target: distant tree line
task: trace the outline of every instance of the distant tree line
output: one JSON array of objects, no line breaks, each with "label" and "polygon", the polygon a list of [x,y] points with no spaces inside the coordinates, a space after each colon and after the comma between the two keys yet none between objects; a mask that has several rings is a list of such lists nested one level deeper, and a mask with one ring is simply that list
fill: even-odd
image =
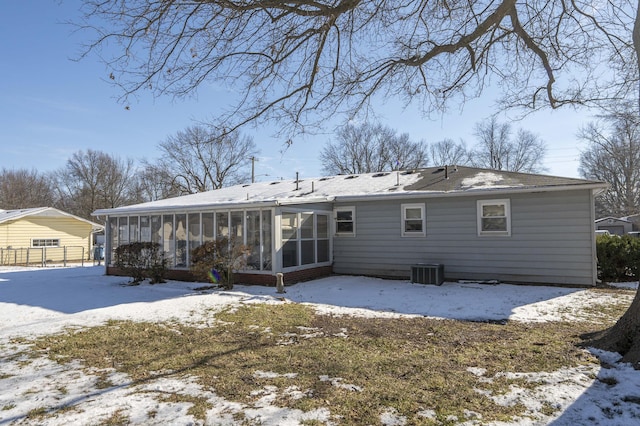
[{"label": "distant tree line", "polygon": [[248,181],[250,177],[250,158],[258,155],[258,151],[252,138],[236,133],[222,131],[214,126],[194,125],[169,137],[158,145],[160,157],[153,160],[144,159],[137,163],[132,158],[125,158],[91,149],[74,153],[60,169],[44,173],[33,170],[15,170],[3,168],[0,172],[0,208],[5,210],[52,206],[86,219],[95,220],[90,214],[97,209],[110,208],[201,192]]},{"label": "distant tree line", "polygon": [[[46,173],[36,171],[1,169],[0,174],[0,208],[7,209],[52,206],[93,221],[91,213],[97,209],[140,203],[211,190],[252,180],[250,162],[259,152],[252,138],[211,125],[193,125],[168,137],[158,144],[159,157],[153,160],[143,159],[139,162],[94,150],[79,151],[73,154],[61,169]],[[468,148],[466,142],[446,139],[429,144],[423,141],[412,141],[408,135],[378,123],[346,124],[337,130],[333,139],[321,150],[320,156],[325,174],[350,174],[413,169],[434,165],[462,165],[499,170],[533,173],[544,172],[545,142],[537,135],[525,129],[513,130],[510,124],[491,118],[475,125],[475,144]],[[638,112],[629,107],[603,115],[580,130],[579,137],[588,143],[588,147],[581,155],[579,172],[585,178],[605,181],[611,184],[611,189],[596,200],[597,216],[621,216],[638,212],[640,205],[640,123]]]},{"label": "distant tree line", "polygon": [[474,132],[476,143],[472,148],[468,148],[464,139],[457,143],[451,139],[445,139],[429,145],[423,141],[411,141],[407,133],[398,134],[395,130],[380,124],[365,123],[357,125],[348,124],[338,130],[335,139],[325,146],[320,155],[325,173],[336,174],[370,173],[383,171],[412,169],[434,165],[468,165],[476,167],[519,172],[537,173],[545,171],[543,164],[547,144],[537,135],[521,128],[514,134],[510,123],[500,123],[494,116],[486,121],[477,123]]}]

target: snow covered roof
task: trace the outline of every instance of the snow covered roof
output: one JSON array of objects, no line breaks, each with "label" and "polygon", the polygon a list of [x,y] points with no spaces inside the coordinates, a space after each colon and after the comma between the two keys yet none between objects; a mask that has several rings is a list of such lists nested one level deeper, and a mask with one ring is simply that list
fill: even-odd
[{"label": "snow covered roof", "polygon": [[91,224],[94,230],[102,230],[104,226],[87,220],[51,207],[40,207],[36,208],[32,208],[9,210],[4,210],[0,209],[0,224],[6,222],[19,219],[24,217],[33,216],[44,217],[42,216],[53,217],[70,217]]},{"label": "snow covered roof", "polygon": [[618,218],[609,216],[607,217],[600,218],[596,220],[595,219],[595,223],[606,222],[610,223],[616,222],[633,223],[630,221],[626,218]]},{"label": "snow covered roof", "polygon": [[458,166],[424,168],[413,171],[402,171],[349,175],[342,175],[294,180],[284,180],[232,186],[205,192],[111,209],[102,209],[94,211],[93,216],[161,211],[192,210],[210,207],[234,207],[316,203],[322,202],[366,200],[397,198],[457,196],[481,192],[525,192],[581,188],[602,189],[607,187],[607,183],[579,179],[492,170]]}]

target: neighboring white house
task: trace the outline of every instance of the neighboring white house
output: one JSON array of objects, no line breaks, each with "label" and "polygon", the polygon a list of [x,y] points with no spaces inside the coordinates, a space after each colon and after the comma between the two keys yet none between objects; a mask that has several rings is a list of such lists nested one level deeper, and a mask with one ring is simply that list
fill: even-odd
[{"label": "neighboring white house", "polygon": [[594,226],[595,217],[594,198],[609,185],[596,181],[464,167],[448,166],[406,171],[288,180],[237,185],[207,192],[94,212],[106,221],[106,273],[118,273],[113,265],[112,252],[117,246],[133,241],[152,241],[163,245],[175,277],[188,277],[191,248],[221,236],[230,237],[250,247],[246,268],[236,278],[237,282],[274,285],[276,273],[283,273],[287,283],[338,273],[408,279],[416,264],[442,264],[447,279],[496,280],[515,282],[595,286],[597,278]]}]

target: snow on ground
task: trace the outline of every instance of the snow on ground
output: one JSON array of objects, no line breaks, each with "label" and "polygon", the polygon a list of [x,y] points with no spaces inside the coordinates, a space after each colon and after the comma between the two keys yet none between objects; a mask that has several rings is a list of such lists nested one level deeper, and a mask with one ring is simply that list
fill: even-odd
[{"label": "snow on ground", "polygon": [[[85,372],[79,364],[61,365],[44,358],[28,364],[13,356],[23,348],[9,341],[16,337],[30,337],[57,332],[71,326],[82,327],[97,325],[111,319],[125,319],[155,321],[168,320],[199,323],[201,313],[243,303],[282,303],[282,296],[291,301],[311,304],[320,311],[336,315],[383,316],[417,315],[438,318],[499,321],[507,319],[526,322],[584,319],[583,307],[632,299],[633,292],[614,295],[582,289],[539,286],[519,286],[504,284],[446,283],[441,286],[417,285],[404,281],[393,281],[360,277],[331,277],[287,287],[284,295],[276,294],[274,288],[236,285],[233,291],[199,291],[202,284],[171,281],[161,285],[124,286],[126,278],[105,276],[103,267],[61,268],[0,268],[0,425],[30,424],[26,414],[39,408],[73,406],[77,409],[60,411],[57,417],[38,420],[37,425],[98,424],[119,410],[134,424],[195,424],[187,403],[158,402],[153,392],[168,391],[207,397],[214,407],[207,415],[214,425],[234,424],[233,413],[240,412],[259,425],[295,425],[311,420],[330,425],[330,409],[302,412],[273,405],[278,392],[300,393],[299,389],[264,389],[257,403],[250,407],[222,399],[209,390],[201,389],[195,381],[164,378],[133,387],[125,375],[114,375],[108,378],[115,386],[105,389],[96,388],[96,378]],[[621,425],[640,424],[640,373],[626,364],[614,364],[618,355],[597,351],[596,355],[611,367],[585,366],[538,374],[527,374],[526,378],[537,386],[525,389],[514,387],[508,395],[492,395],[489,390],[477,389],[500,404],[523,403],[529,410],[530,418],[519,419],[509,424],[528,425],[552,424],[557,425]],[[381,424],[402,425],[406,420],[391,410],[381,414]],[[544,402],[561,410],[554,419],[543,415]],[[470,371],[488,383],[492,380],[481,368]],[[483,424],[471,413],[459,424]],[[336,378],[327,378],[335,386],[352,386]],[[148,417],[148,412],[157,412],[153,420]],[[256,370],[256,375],[275,374]],[[516,375],[523,373],[505,372],[499,374]],[[636,288],[636,282],[624,287]],[[433,416],[426,410],[425,417]]]}]

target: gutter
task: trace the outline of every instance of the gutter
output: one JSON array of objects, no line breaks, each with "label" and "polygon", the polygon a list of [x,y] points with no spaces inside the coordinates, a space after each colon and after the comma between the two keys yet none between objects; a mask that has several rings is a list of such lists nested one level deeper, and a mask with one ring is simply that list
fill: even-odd
[{"label": "gutter", "polygon": [[92,216],[116,216],[134,214],[173,212],[177,211],[186,213],[193,212],[199,212],[205,209],[222,209],[226,208],[237,209],[242,209],[250,207],[275,207],[279,205],[278,200],[267,200],[269,201],[251,202],[245,202],[241,203],[235,202],[211,203],[192,205],[170,205],[164,206],[142,207],[128,208],[126,207],[110,209],[100,209],[91,213]]},{"label": "gutter", "polygon": [[110,209],[99,209],[93,212],[91,216],[119,215],[162,212],[171,212],[178,211],[187,213],[210,208],[213,209],[239,209],[271,207],[294,205],[333,202],[335,197],[330,196],[328,197],[300,198],[288,198],[272,200],[236,202],[232,201],[217,203],[206,203],[193,205],[187,204],[159,206],[145,207],[126,207]]},{"label": "gutter", "polygon": [[436,198],[461,197],[488,195],[495,195],[518,194],[566,191],[583,190],[592,190],[596,195],[608,189],[609,185],[605,183],[595,183],[593,184],[569,185],[545,187],[530,187],[515,188],[511,187],[507,188],[483,188],[453,191],[436,191],[424,192],[414,191],[382,194],[376,195],[365,194],[357,195],[336,196],[334,201],[339,202],[374,201],[381,201],[395,199],[413,199]]}]

